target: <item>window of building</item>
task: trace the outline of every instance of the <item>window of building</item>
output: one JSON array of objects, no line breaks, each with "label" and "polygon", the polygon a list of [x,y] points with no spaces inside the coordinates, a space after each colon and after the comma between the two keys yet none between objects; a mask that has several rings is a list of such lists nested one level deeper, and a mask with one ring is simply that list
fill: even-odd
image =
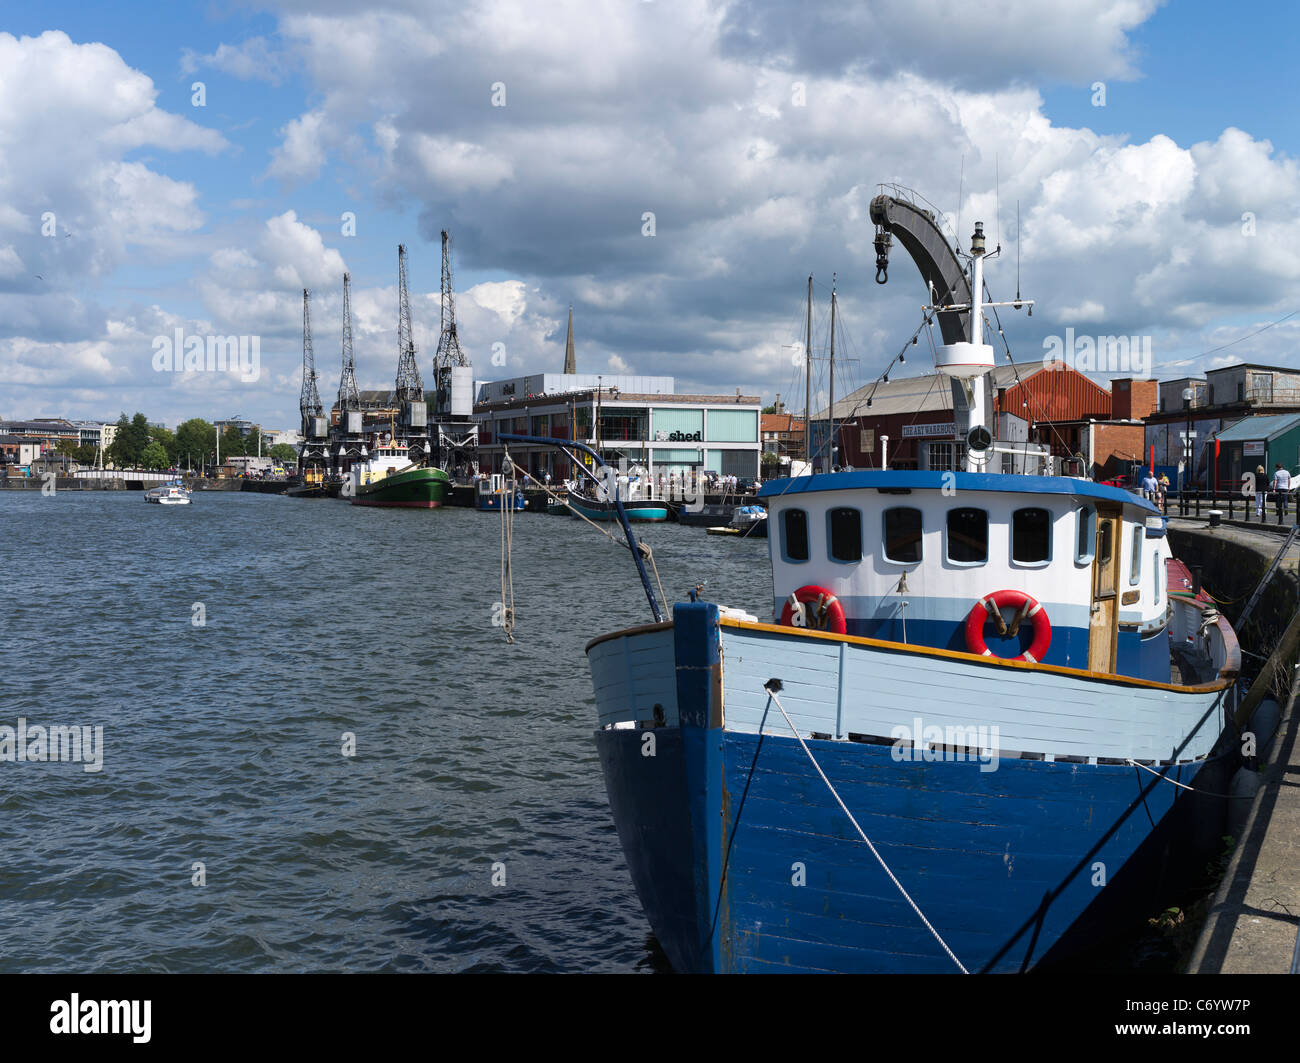
[{"label": "window of building", "polygon": [[857,509],[844,507],[830,509],[827,516],[828,526],[829,554],[832,560],[849,563],[861,561],[862,552],[862,529],[861,512]]},{"label": "window of building", "polygon": [[1077,523],[1076,562],[1080,564],[1090,563],[1095,555],[1096,525],[1096,512],[1089,506],[1080,506],[1077,511]]},{"label": "window of building", "polygon": [[988,550],[988,516],[986,510],[969,507],[950,509],[947,515],[947,556],[949,561],[956,564],[973,565],[986,563]]},{"label": "window of building", "polygon": [[1052,524],[1050,511],[1040,507],[1030,507],[1016,510],[1013,515],[1012,540],[1012,560],[1019,564],[1045,564],[1050,561]]},{"label": "window of building", "polygon": [[1141,553],[1145,538],[1145,529],[1143,524],[1132,524],[1132,533],[1131,562],[1129,585],[1134,586],[1139,584],[1141,572]]},{"label": "window of building", "polygon": [[895,563],[906,564],[919,563],[922,559],[922,511],[913,507],[894,507],[886,510],[883,515],[883,555],[885,560]]},{"label": "window of building", "polygon": [[807,512],[801,509],[785,509],[782,515],[782,552],[784,560],[791,562],[804,562],[809,560],[809,544]]},{"label": "window of building", "polygon": [[927,468],[933,471],[958,471],[965,466],[965,448],[961,443],[953,441],[938,441],[926,444],[928,457]]}]

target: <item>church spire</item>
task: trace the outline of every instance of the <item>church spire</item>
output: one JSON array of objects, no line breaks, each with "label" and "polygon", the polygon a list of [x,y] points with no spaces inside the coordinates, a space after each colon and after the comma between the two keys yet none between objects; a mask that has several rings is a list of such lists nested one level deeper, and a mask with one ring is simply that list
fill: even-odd
[{"label": "church spire", "polygon": [[576,374],[577,372],[573,333],[573,309],[571,304],[569,310],[567,339],[566,341],[564,374]]}]

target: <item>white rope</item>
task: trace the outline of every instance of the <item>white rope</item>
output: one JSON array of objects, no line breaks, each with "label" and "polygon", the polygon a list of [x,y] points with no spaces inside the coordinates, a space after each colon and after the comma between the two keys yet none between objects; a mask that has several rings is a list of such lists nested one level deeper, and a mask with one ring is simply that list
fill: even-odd
[{"label": "white rope", "polygon": [[1254,794],[1240,795],[1214,793],[1209,791],[1199,790],[1170,778],[1165,774],[1159,772],[1130,758],[1126,758],[1126,763],[1147,771],[1170,784],[1188,791],[1210,797],[1230,800],[1237,799],[1254,800]]},{"label": "white rope", "polygon": [[888,866],[847,807],[797,730],[776,694],[769,685],[765,687],[766,692],[777,705],[788,725],[820,776],[837,802],[897,889],[945,952],[963,974],[969,973],[943,939],[927,919]]},{"label": "white rope", "polygon": [[512,471],[516,470],[524,476],[525,480],[530,480],[540,488],[553,500],[567,507],[572,514],[585,521],[620,547],[629,548],[626,542],[620,540],[607,529],[588,518],[569,503],[552,492],[551,489],[511,461]]},{"label": "white rope", "polygon": [[501,519],[501,587],[502,625],[508,643],[513,644],[514,616],[514,599],[512,561],[515,484],[513,465],[507,454],[506,459],[513,466],[507,492],[503,493],[500,499]]},{"label": "white rope", "polygon": [[1165,774],[1159,772],[1130,758],[1126,758],[1126,762],[1130,765],[1143,769],[1173,785],[1192,792],[1196,792],[1193,787],[1188,786],[1170,778]]},{"label": "white rope", "polygon": [[[584,515],[568,502],[557,495],[545,484],[514,463],[507,455],[505,459],[511,465],[512,473],[517,472],[527,481],[531,481],[554,501],[566,506],[572,514],[586,522],[616,545],[631,550],[631,546],[624,540],[619,539],[614,533]],[[665,601],[662,584],[651,547],[645,542],[638,540],[641,555],[649,560],[659,592],[659,599],[661,603]]]}]

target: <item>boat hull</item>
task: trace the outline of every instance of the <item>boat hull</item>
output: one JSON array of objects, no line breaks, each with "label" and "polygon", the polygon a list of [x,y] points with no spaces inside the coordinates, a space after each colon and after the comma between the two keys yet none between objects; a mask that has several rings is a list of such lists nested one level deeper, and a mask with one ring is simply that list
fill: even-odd
[{"label": "boat hull", "polygon": [[[668,520],[669,512],[666,503],[655,501],[624,501],[621,505],[629,521],[644,522],[660,522]],[[568,504],[579,513],[591,520],[600,521],[617,521],[617,511],[613,503],[591,500],[570,493]]]},{"label": "boat hull", "polygon": [[432,468],[421,468],[402,472],[393,473],[374,482],[357,487],[354,495],[350,500],[353,505],[398,508],[436,508],[444,504],[450,481],[447,473],[440,469]]},{"label": "boat hull", "polygon": [[[487,496],[479,495],[476,499],[476,508],[481,511],[490,512],[499,512],[502,508],[502,495],[491,495]],[[520,495],[509,508],[517,512],[526,511],[526,500]]]},{"label": "boat hull", "polygon": [[[1221,756],[1223,687],[1176,688],[1138,681],[1116,681],[1059,668],[1007,667],[965,655],[772,632],[767,625],[719,623],[715,606],[678,605],[674,622],[595,642],[588,648],[601,723],[596,740],[615,824],[644,910],[675,969],[700,972],[770,971],[941,972],[958,970],[873,857],[762,686],[770,678],[782,679],[781,700],[817,762],[889,867],[963,965],[972,971],[1011,972],[1030,969],[1115,888],[1160,823],[1191,796],[1158,775],[1189,786]],[[967,738],[945,750],[917,747],[890,737],[894,728],[969,721],[973,714],[997,735],[992,748]],[[1125,748],[1138,760],[1153,760],[1151,772],[1125,763]],[[1085,705],[1096,723],[1080,718]]]}]

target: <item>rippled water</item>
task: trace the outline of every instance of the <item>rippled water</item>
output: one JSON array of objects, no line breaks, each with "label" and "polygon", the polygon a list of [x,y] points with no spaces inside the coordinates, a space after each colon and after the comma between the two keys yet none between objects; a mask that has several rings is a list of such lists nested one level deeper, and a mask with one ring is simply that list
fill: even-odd
[{"label": "rippled water", "polygon": [[[0,725],[103,725],[104,767],[88,774],[79,763],[0,763],[0,921],[10,929],[0,944],[0,971],[226,971],[621,971],[666,969],[635,895],[611,819],[592,738],[595,715],[583,646],[593,635],[650,618],[629,554],[578,520],[522,513],[515,523],[516,643],[507,645],[491,609],[500,596],[499,516],[464,510],[381,510],[255,494],[200,493],[189,508],[145,505],[139,493],[0,492],[0,540],[6,544],[0,612]],[[707,597],[765,615],[772,594],[765,542],[706,537],[702,530],[668,525],[637,528],[651,542],[670,602],[703,580]],[[342,756],[343,732],[355,733],[357,756]],[[205,866],[206,885],[192,885],[195,861]],[[493,885],[493,863],[504,863],[505,885]],[[203,603],[206,626],[194,626],[195,603]]]}]

